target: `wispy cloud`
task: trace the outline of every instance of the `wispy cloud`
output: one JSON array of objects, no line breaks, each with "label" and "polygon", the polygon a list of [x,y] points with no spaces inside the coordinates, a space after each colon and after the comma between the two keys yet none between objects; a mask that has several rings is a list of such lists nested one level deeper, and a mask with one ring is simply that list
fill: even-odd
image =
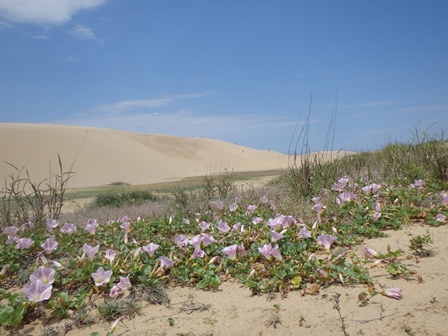
[{"label": "wispy cloud", "polygon": [[7,29],[12,28],[12,26],[6,22],[4,21],[0,21],[0,30],[3,29]]},{"label": "wispy cloud", "polygon": [[132,100],[115,102],[115,103],[99,106],[91,109],[90,111],[94,112],[115,113],[125,112],[130,110],[144,108],[151,108],[165,106],[175,101],[184,99],[198,98],[209,95],[214,93],[212,92],[205,92],[203,93],[199,93],[180,95],[172,95],[164,97],[154,99]]},{"label": "wispy cloud", "polygon": [[78,24],[73,29],[69,31],[69,34],[77,39],[82,40],[96,40],[95,34],[93,32],[91,28]]},{"label": "wispy cloud", "polygon": [[49,24],[62,24],[68,22],[74,14],[82,10],[92,9],[104,4],[107,0],[2,0],[0,3],[0,16],[9,21],[24,23]]}]

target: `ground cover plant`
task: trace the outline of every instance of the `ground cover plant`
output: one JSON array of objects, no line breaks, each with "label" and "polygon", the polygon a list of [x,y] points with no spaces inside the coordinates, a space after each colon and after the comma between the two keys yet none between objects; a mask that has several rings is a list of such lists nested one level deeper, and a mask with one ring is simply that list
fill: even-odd
[{"label": "ground cover plant", "polygon": [[[373,267],[383,267],[389,276],[409,279],[420,275],[405,265],[406,256],[399,250],[388,249],[383,254],[367,247],[363,255],[356,255],[350,248],[368,238],[383,236],[386,229],[399,229],[417,220],[433,226],[445,225],[448,214],[447,167],[446,143],[442,137],[422,140],[418,137],[418,142],[410,145],[392,144],[377,153],[362,153],[323,163],[318,156],[306,156],[301,166],[293,166],[264,193],[240,190],[233,184],[231,174],[216,178],[205,177],[201,189],[175,190],[171,199],[171,206],[164,215],[136,217],[129,213],[106,221],[98,221],[93,217],[74,223],[59,221],[58,213],[52,218],[2,223],[0,259],[0,325],[11,330],[48,312],[56,318],[67,320],[67,330],[75,325],[79,327],[93,323],[88,313],[95,308],[103,319],[112,321],[107,334],[113,334],[117,324],[138,314],[143,301],[161,305],[169,301],[164,292],[166,286],[193,286],[205,290],[215,290],[224,280],[235,279],[255,295],[270,297],[276,293],[285,299],[290,291],[299,291],[303,295],[314,295],[327,286],[365,285],[358,298],[361,303],[367,303],[373,295],[382,295],[395,299],[402,298],[401,288],[383,288],[376,286],[368,271]],[[432,240],[426,235],[410,238],[409,245],[418,257],[426,257]],[[95,307],[89,303],[100,296],[105,302]],[[429,156],[431,162],[421,159]]]}]

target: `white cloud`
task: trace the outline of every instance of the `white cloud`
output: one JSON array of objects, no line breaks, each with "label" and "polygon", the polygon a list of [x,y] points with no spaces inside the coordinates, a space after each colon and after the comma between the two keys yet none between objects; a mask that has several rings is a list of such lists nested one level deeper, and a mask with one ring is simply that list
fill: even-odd
[{"label": "white cloud", "polygon": [[70,32],[69,30],[69,34],[78,39],[84,40],[88,40],[92,39],[94,40],[96,39],[95,35],[92,30],[93,29],[77,24]]},{"label": "white cloud", "polygon": [[0,16],[10,21],[24,23],[51,24],[62,24],[68,22],[74,14],[82,10],[92,9],[105,3],[108,0],[0,0]]},{"label": "white cloud", "polygon": [[159,107],[167,105],[172,102],[183,99],[197,98],[213,94],[213,92],[204,92],[202,93],[189,94],[181,95],[173,95],[155,99],[137,100],[122,101],[118,102],[112,104],[104,105],[91,109],[92,112],[103,112],[116,113],[128,111],[133,109],[144,108],[148,108]]}]

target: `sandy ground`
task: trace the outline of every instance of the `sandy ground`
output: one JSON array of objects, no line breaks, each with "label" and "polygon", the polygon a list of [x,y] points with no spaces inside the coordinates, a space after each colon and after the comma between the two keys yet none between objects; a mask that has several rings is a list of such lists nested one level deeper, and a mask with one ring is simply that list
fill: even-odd
[{"label": "sandy ground", "polygon": [[[360,285],[344,287],[340,284],[334,284],[320,290],[316,295],[301,296],[299,291],[290,292],[287,297],[282,299],[279,295],[269,301],[267,295],[252,296],[249,290],[230,280],[222,283],[217,291],[204,291],[193,288],[169,288],[167,292],[171,303],[167,305],[144,304],[140,314],[133,319],[127,319],[117,326],[114,335],[132,336],[151,335],[327,335],[447,335],[448,321],[448,283],[445,279],[447,275],[448,247],[445,238],[448,234],[448,226],[436,228],[414,224],[408,229],[387,232],[391,237],[365,241],[363,245],[355,247],[356,254],[362,256],[364,247],[370,247],[385,253],[388,244],[394,249],[403,249],[403,258],[409,255],[413,258],[403,261],[410,269],[418,272],[409,280],[392,278],[384,268],[373,268],[371,274],[375,280],[376,289],[398,287],[403,289],[403,299],[397,300],[380,295],[373,297],[366,305],[361,305],[357,295],[366,290],[366,286]],[[410,235],[425,234],[428,229],[434,242],[431,246],[433,256],[417,259],[408,248]],[[60,328],[64,323],[43,318],[25,326],[17,331],[14,335],[39,335],[44,325]],[[93,331],[105,336],[111,322],[100,322],[89,327],[71,330],[65,335],[72,336],[89,336]],[[336,298],[339,302],[339,313],[336,307]],[[175,324],[170,326],[170,317]],[[418,280],[419,275],[424,282]]]}]

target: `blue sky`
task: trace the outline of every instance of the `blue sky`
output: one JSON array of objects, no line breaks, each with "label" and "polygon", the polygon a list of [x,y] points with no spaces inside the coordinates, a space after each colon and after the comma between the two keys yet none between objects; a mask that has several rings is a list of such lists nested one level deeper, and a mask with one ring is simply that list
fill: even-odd
[{"label": "blue sky", "polygon": [[255,148],[287,152],[297,123],[294,144],[311,106],[308,140],[312,151],[325,149],[328,128],[335,129],[333,149],[373,150],[393,141],[409,141],[416,126],[423,131],[433,124],[430,133],[448,128],[448,1],[381,0],[377,1],[230,0],[226,1],[193,0],[161,1],[139,0],[0,0],[0,122],[51,123],[108,128],[135,132],[215,138]]}]

